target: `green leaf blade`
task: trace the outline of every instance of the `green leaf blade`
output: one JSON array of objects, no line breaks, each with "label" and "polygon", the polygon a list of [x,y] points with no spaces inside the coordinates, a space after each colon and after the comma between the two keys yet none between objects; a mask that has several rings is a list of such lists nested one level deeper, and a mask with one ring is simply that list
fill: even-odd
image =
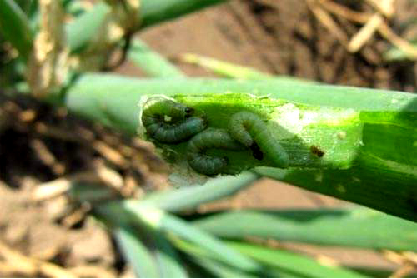
[{"label": "green leaf blade", "polygon": [[[195,228],[189,225],[177,217],[166,213],[161,213],[161,211],[148,207],[140,208],[136,207],[131,209],[136,215],[147,223],[166,233],[177,237],[185,241],[188,241],[199,246],[213,255],[217,255],[217,259],[229,265],[245,271],[256,271],[259,267],[256,263],[226,246],[220,241],[211,235],[201,230]],[[161,215],[155,220],[152,216],[156,215]],[[152,219],[148,219],[151,215]]]},{"label": "green leaf blade", "polygon": [[157,232],[166,237],[174,237],[197,245],[204,250],[226,264],[241,270],[250,272],[255,271],[260,267],[255,262],[228,247],[215,237],[203,231],[188,224],[179,218],[151,206],[134,201],[115,201],[101,205],[95,209],[95,213],[99,218],[104,220],[113,227],[124,226],[144,227]]},{"label": "green leaf blade", "polygon": [[117,203],[110,206],[103,205],[98,210],[100,218],[106,222],[114,235],[116,240],[119,244],[123,254],[131,265],[136,275],[140,277],[151,278],[188,278],[187,274],[177,253],[166,236],[159,231],[142,225],[138,222],[133,222],[129,223],[128,219],[118,218],[118,214],[124,213],[123,203]]},{"label": "green leaf blade", "polygon": [[[191,78],[155,79],[140,79],[126,78],[110,75],[85,75],[68,93],[66,103],[70,110],[135,136],[139,123],[139,109],[138,104],[142,97],[159,94],[169,96],[206,113],[210,126],[224,128],[232,113],[242,110],[249,110],[257,113],[265,118],[290,156],[291,169],[285,170],[268,167],[268,161],[263,162],[255,161],[249,152],[235,152],[229,156],[232,166],[238,166],[237,172],[257,166],[255,170],[258,174],[278,180],[285,181],[302,188],[364,205],[411,220],[417,220],[417,191],[415,187],[417,179],[417,150],[414,145],[417,140],[417,98],[414,94],[402,92],[342,87],[275,80],[267,81],[236,81],[221,79],[195,79]],[[323,158],[315,158],[310,150],[314,146],[321,147],[326,153]],[[302,121],[315,113],[315,121],[303,126]],[[180,144],[175,150],[180,155],[185,149],[185,144]]]},{"label": "green leaf blade", "polygon": [[136,238],[135,234],[132,229],[125,227],[119,227],[115,229],[114,228],[113,232],[117,242],[118,242],[123,253],[126,257],[128,261],[132,266],[134,272],[136,276],[141,277],[157,278],[161,276],[157,266],[149,250]]},{"label": "green leaf blade", "polygon": [[32,49],[33,39],[33,34],[30,25],[29,20],[26,15],[16,3],[12,0],[0,0],[0,32],[18,51],[20,56],[27,60]]},{"label": "green leaf blade", "polygon": [[131,47],[129,48],[128,55],[129,60],[133,62],[137,66],[150,76],[155,77],[185,77],[185,75],[176,67],[159,54],[148,47],[143,41],[137,40],[133,40]]},{"label": "green leaf blade", "polygon": [[207,202],[214,201],[227,197],[252,184],[258,180],[259,176],[252,172],[244,172],[237,176],[220,177],[209,181],[203,185],[197,185],[184,187],[170,191],[153,194],[145,198],[142,202],[170,212],[175,212],[193,209],[202,204]]},{"label": "green leaf blade", "polygon": [[156,24],[171,20],[185,15],[220,3],[225,2],[225,0],[147,0],[141,2],[141,15],[142,23],[141,28],[144,28],[152,26]]},{"label": "green leaf blade", "polygon": [[[226,0],[143,0],[141,2],[139,19],[140,25],[138,25],[137,30],[152,26],[162,22],[168,21],[182,16],[225,1]],[[103,23],[105,18],[110,11],[110,7],[104,3],[97,3],[90,11],[83,14],[67,25],[68,39],[69,49],[72,54],[84,49],[97,33],[100,32],[100,28]],[[11,1],[9,0],[1,0],[4,1]]]},{"label": "green leaf blade", "polygon": [[88,44],[98,33],[105,20],[106,16],[111,12],[110,7],[104,3],[98,3],[93,7],[92,11],[84,13],[71,22],[66,26],[68,47],[71,53],[76,53],[81,51],[86,48]]},{"label": "green leaf blade", "polygon": [[361,274],[341,267],[327,266],[323,265],[316,261],[305,256],[303,256],[287,251],[275,250],[261,246],[238,242],[230,242],[229,245],[244,254],[268,266],[291,273],[296,274],[300,277],[319,278],[356,278],[367,277]]},{"label": "green leaf blade", "polygon": [[221,237],[242,239],[248,236],[261,237],[267,239],[271,238],[280,241],[293,241],[318,245],[355,247],[376,250],[383,249],[401,251],[408,250],[417,252],[417,224],[378,212],[365,209],[342,209],[340,210],[293,210],[271,211],[255,211],[251,210],[228,212],[194,221],[194,225],[208,232]]}]

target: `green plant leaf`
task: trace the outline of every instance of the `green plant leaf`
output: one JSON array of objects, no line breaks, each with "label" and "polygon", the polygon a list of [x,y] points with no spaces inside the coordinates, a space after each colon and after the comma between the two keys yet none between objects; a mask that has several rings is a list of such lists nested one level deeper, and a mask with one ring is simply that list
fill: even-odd
[{"label": "green plant leaf", "polygon": [[[349,270],[350,269],[365,275],[369,277],[376,278],[388,278],[394,274],[397,270],[391,268],[387,268],[371,266],[349,266]],[[404,276],[402,277],[405,278],[415,278],[417,277],[417,273],[416,271],[411,273]]]},{"label": "green plant leaf", "polygon": [[[417,191],[415,187],[417,179],[417,150],[414,145],[417,140],[417,98],[414,94],[371,89],[342,87],[277,80],[259,81],[236,81],[220,79],[142,79],[124,78],[111,75],[85,75],[67,93],[67,106],[72,111],[132,135],[137,131],[139,109],[138,104],[142,97],[160,94],[169,96],[205,114],[211,127],[225,128],[232,114],[239,111],[248,110],[263,116],[281,143],[290,155],[290,168],[286,170],[270,167],[271,163],[266,160],[260,162],[254,159],[249,152],[219,152],[223,157],[226,153],[230,159],[230,165],[238,171],[255,167],[255,171],[264,176],[288,182],[300,187],[364,205],[411,220],[417,220]],[[165,147],[174,150],[169,154],[178,154],[178,158],[168,158],[174,165],[185,160],[180,157],[184,152],[186,144]],[[326,155],[321,159],[316,158],[310,149],[315,146],[321,148]]]},{"label": "green plant leaf", "polygon": [[199,11],[203,9],[226,1],[227,0],[143,0],[141,4],[141,15],[142,23],[141,28],[144,28],[180,17],[193,12]]},{"label": "green plant leaf", "polygon": [[[215,257],[211,254],[197,245],[175,238],[172,238],[172,242],[178,249],[187,254],[189,259],[213,275],[220,278],[244,278],[255,277],[255,274],[248,273],[226,264],[220,261],[217,261]],[[256,277],[262,277],[261,274],[256,274]]]},{"label": "green plant leaf", "polygon": [[34,9],[37,5],[37,0],[14,0],[15,3],[17,3],[23,12],[30,17],[30,16]]},{"label": "green plant leaf", "polygon": [[157,278],[162,276],[159,270],[156,262],[153,256],[151,251],[136,237],[135,232],[131,229],[125,226],[126,227],[117,227],[113,229],[113,233],[117,242],[119,244],[123,254],[124,254],[130,264],[131,264],[136,276],[141,277]]},{"label": "green plant leaf", "polygon": [[367,277],[359,272],[353,271],[343,267],[337,266],[330,266],[322,264],[315,260],[309,257],[292,252],[269,248],[245,242],[229,241],[224,242],[229,246],[252,258],[262,265],[262,269],[255,273],[244,273],[216,260],[216,258],[211,257],[206,252],[196,245],[174,239],[172,243],[179,249],[190,255],[193,261],[210,272],[218,277],[229,278],[238,278],[255,277],[259,278],[296,277],[333,277],[338,278]]},{"label": "green plant leaf", "polygon": [[81,2],[72,0],[65,0],[63,3],[64,8],[67,13],[74,17],[78,17],[87,12],[86,6]]},{"label": "green plant leaf", "polygon": [[328,278],[350,278],[367,277],[354,271],[349,270],[345,268],[332,266],[325,266],[316,261],[305,256],[299,255],[288,251],[276,250],[256,245],[240,242],[230,242],[229,245],[235,249],[267,266],[270,266],[274,268],[296,274],[300,277],[307,277],[312,278],[316,277],[321,278],[323,277]]},{"label": "green plant leaf", "polygon": [[159,77],[181,77],[185,76],[178,68],[169,62],[163,57],[158,53],[149,48],[142,40],[135,39],[130,47],[128,52],[128,56],[129,60],[133,62],[137,66],[150,76]]},{"label": "green plant leaf", "polygon": [[[169,241],[161,232],[150,227],[144,226],[137,222],[129,223],[129,219],[125,213],[123,207],[123,203],[119,202],[113,207],[109,209],[105,204],[92,208],[95,214],[104,224],[108,225],[110,229],[119,243],[123,253],[132,266],[137,276],[144,277],[175,277],[182,278],[187,277],[185,270],[181,266],[179,258]],[[71,200],[80,203],[96,204],[105,200],[118,199],[114,192],[110,189],[101,185],[88,184],[82,183],[72,183],[69,187],[67,193]],[[104,211],[108,214],[99,214]]]},{"label": "green plant leaf", "polygon": [[[174,96],[183,94],[202,98],[206,95],[215,93],[220,96],[227,92],[236,92],[244,94],[252,94],[261,98],[269,98],[286,100],[290,102],[302,103],[314,106],[349,108],[356,111],[373,112],[381,112],[379,118],[385,121],[384,115],[389,116],[391,111],[395,113],[392,117],[401,117],[401,112],[414,117],[417,110],[417,97],[413,94],[409,93],[361,88],[354,88],[315,84],[308,84],[296,81],[281,80],[261,81],[236,81],[225,79],[191,78],[147,79],[130,78],[107,74],[86,74],[68,91],[66,105],[76,112],[133,135],[137,133],[139,109],[137,105],[143,96],[161,95]],[[216,102],[212,97],[210,101]]]},{"label": "green plant leaf", "polygon": [[201,186],[198,185],[183,187],[179,189],[171,190],[164,192],[158,192],[154,194],[151,194],[144,199],[141,203],[145,203],[170,212],[175,212],[192,209],[204,203],[221,199],[230,196],[239,191],[252,184],[259,179],[259,176],[252,172],[244,172],[237,176],[225,176],[214,179]]},{"label": "green plant leaf", "polygon": [[[156,24],[174,19],[182,16],[225,1],[226,0],[142,0],[140,10],[140,24],[137,29],[142,29]],[[90,11],[83,14],[67,25],[68,41],[70,52],[74,53],[83,49],[90,41],[93,37],[98,32],[106,17],[110,11],[110,7],[104,3],[98,3]]]},{"label": "green plant leaf", "polygon": [[187,53],[181,56],[181,60],[188,63],[195,64],[203,68],[213,72],[221,76],[231,78],[245,80],[259,80],[278,79],[282,81],[288,80],[302,82],[302,80],[297,78],[282,76],[273,76],[267,73],[261,72],[249,67],[245,67],[226,62],[221,61],[213,58],[201,56],[191,53]]},{"label": "green plant leaf", "polygon": [[243,239],[249,236],[286,241],[290,241],[313,244],[333,246],[345,246],[379,250],[384,249],[401,251],[406,250],[417,251],[417,224],[379,212],[362,208],[355,209],[325,210],[287,210],[265,211],[246,210],[221,213],[194,221],[194,225],[216,236],[237,239]]},{"label": "green plant leaf", "polygon": [[[242,173],[237,176],[223,176],[209,181],[203,185],[188,186],[177,189],[156,192],[146,195],[140,202],[140,206],[147,205],[171,212],[176,212],[194,209],[200,205],[209,202],[218,200],[232,195],[256,182],[260,177],[256,173],[247,171]],[[100,201],[120,198],[110,189],[99,185],[80,183],[71,183],[67,194],[71,199],[80,203],[95,203]],[[134,200],[129,203],[136,203]]]},{"label": "green plant leaf", "polygon": [[[186,278],[187,276],[186,272],[182,267],[176,252],[167,239],[158,232],[150,231],[146,231],[146,237],[138,238],[139,231],[125,226],[121,226],[113,229],[113,233],[122,250],[128,261],[132,266],[136,276],[148,278]],[[140,233],[144,235],[145,231],[142,226]]]},{"label": "green plant leaf", "polygon": [[[363,205],[394,215],[413,221],[417,221],[417,214],[415,210],[416,200],[414,167],[408,168],[406,173],[387,167],[380,168],[375,166],[379,161],[370,161],[356,162],[357,165],[345,170],[300,170],[286,171],[275,168],[265,167],[257,167],[255,170],[260,174],[266,177],[299,186],[307,190],[318,192]],[[411,168],[412,173],[408,173]]]},{"label": "green plant leaf", "polygon": [[201,230],[195,228],[189,225],[177,217],[165,213],[159,216],[159,220],[154,219],[155,214],[159,214],[163,211],[149,208],[139,210],[138,206],[131,209],[139,216],[149,224],[151,224],[164,232],[198,245],[207,251],[217,256],[218,260],[242,270],[247,271],[254,271],[259,268],[257,264],[224,245],[221,241]]},{"label": "green plant leaf", "polygon": [[94,6],[92,11],[84,13],[71,22],[66,26],[67,36],[67,41],[69,50],[73,53],[83,50],[99,31],[107,15],[110,11],[110,7],[104,3],[99,3]]},{"label": "green plant leaf", "polygon": [[159,209],[148,206],[135,201],[114,201],[95,208],[95,213],[98,217],[115,226],[122,224],[127,224],[139,226],[145,225],[163,234],[178,238],[192,243],[197,245],[211,254],[216,256],[218,260],[223,262],[229,265],[245,271],[256,271],[259,267],[256,263],[226,246],[222,242],[206,232],[189,225],[179,218],[162,211]]},{"label": "green plant leaf", "polygon": [[27,59],[32,49],[33,37],[32,31],[30,25],[28,18],[18,5],[12,0],[0,0],[0,32],[4,37],[7,40],[18,50],[20,56],[21,56],[25,59]]},{"label": "green plant leaf", "polygon": [[197,257],[193,259],[197,264],[208,271],[212,274],[217,278],[249,278],[256,277],[251,274],[243,272],[234,268],[227,266],[226,265],[222,263],[209,258],[203,258]]}]

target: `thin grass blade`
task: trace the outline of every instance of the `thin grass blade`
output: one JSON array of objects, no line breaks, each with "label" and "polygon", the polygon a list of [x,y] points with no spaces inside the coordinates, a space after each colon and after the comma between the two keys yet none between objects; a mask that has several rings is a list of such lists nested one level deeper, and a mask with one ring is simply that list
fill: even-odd
[{"label": "thin grass blade", "polygon": [[[142,0],[140,8],[140,20],[141,24],[138,26],[138,30],[155,25],[159,23],[171,20],[185,15],[226,1],[224,0]],[[85,13],[67,25],[68,41],[70,52],[75,53],[83,49],[99,31],[104,19],[110,11],[110,7],[104,3],[99,2],[90,11]]]},{"label": "thin grass blade", "polygon": [[245,67],[227,62],[221,61],[210,57],[206,57],[191,53],[187,53],[181,56],[181,60],[185,62],[197,65],[205,69],[224,77],[243,80],[266,80],[274,78],[283,81],[287,80],[292,81],[297,81],[302,82],[302,80],[296,78],[283,76],[273,76],[267,73],[261,72],[249,67]]},{"label": "thin grass blade", "polygon": [[141,241],[136,237],[134,230],[126,226],[124,227],[117,227],[113,229],[113,233],[115,238],[127,260],[131,265],[136,276],[141,277],[156,278],[161,277],[157,266],[156,262],[152,256],[151,251],[145,247]]},{"label": "thin grass blade", "polygon": [[205,184],[201,186],[197,185],[193,186],[182,187],[178,189],[152,194],[144,199],[142,202],[170,212],[175,212],[192,209],[204,203],[221,199],[232,195],[246,187],[251,185],[259,179],[259,176],[252,172],[244,172],[236,176],[229,176],[217,178],[209,181]]},{"label": "thin grass blade", "polygon": [[194,260],[196,264],[200,266],[205,269],[217,278],[251,278],[255,277],[254,275],[240,271],[235,268],[232,268],[223,264],[220,262],[207,258],[195,258]]},{"label": "thin grass blade", "polygon": [[[168,239],[157,230],[147,227],[134,225],[130,225],[126,223],[119,222],[118,224],[110,227],[123,253],[132,267],[135,273],[138,277],[165,278],[184,278],[188,277],[186,272],[183,267],[179,257]],[[115,224],[114,215],[99,217],[106,222]]]},{"label": "thin grass blade", "polygon": [[379,212],[362,208],[354,209],[326,210],[296,210],[264,211],[246,210],[222,213],[207,217],[193,222],[194,225],[216,236],[237,239],[244,239],[249,236],[273,239],[280,241],[289,241],[320,245],[357,247],[374,250],[391,250],[402,251],[406,250],[417,251],[417,224]]},{"label": "thin grass blade", "polygon": [[177,252],[173,246],[167,236],[159,231],[153,231],[151,236],[147,239],[152,239],[154,244],[154,250],[156,247],[156,259],[160,272],[160,277],[171,278],[188,278],[187,273],[183,266],[183,265]]},{"label": "thin grass blade", "polygon": [[236,252],[224,245],[221,241],[201,230],[189,225],[177,217],[163,212],[158,209],[145,206],[132,206],[129,203],[128,208],[132,212],[145,223],[158,229],[165,233],[200,246],[203,249],[214,255],[221,261],[233,267],[246,271],[252,272],[258,270],[259,266],[254,262]]},{"label": "thin grass blade", "polygon": [[231,63],[220,61],[216,59],[208,57],[200,56],[196,54],[191,53],[187,53],[181,56],[181,60],[185,62],[197,65],[203,68],[213,72],[221,76],[232,78],[248,80],[254,79],[255,80],[273,78],[269,74],[260,72],[248,67],[238,66]]},{"label": "thin grass blade", "polygon": [[114,226],[121,224],[129,224],[132,226],[146,226],[167,236],[174,237],[194,244],[205,250],[209,253],[217,257],[218,260],[233,267],[246,271],[256,271],[259,267],[255,262],[249,259],[224,245],[221,241],[209,234],[188,224],[184,221],[159,209],[144,205],[136,201],[124,201],[116,202],[110,202],[95,209],[95,213],[100,217]]},{"label": "thin grass blade", "polygon": [[128,55],[128,59],[150,76],[155,77],[183,77],[185,76],[179,69],[158,53],[149,48],[146,43],[137,39],[133,41],[131,47],[129,48]]},{"label": "thin grass blade", "polygon": [[318,278],[356,278],[367,277],[362,274],[342,267],[332,266],[327,266],[305,256],[299,255],[288,251],[276,250],[256,245],[240,242],[229,242],[229,245],[244,254],[260,262],[261,263],[274,268],[295,274],[298,274],[299,277]]},{"label": "thin grass blade", "polygon": [[30,25],[29,21],[26,15],[14,0],[0,0],[0,32],[4,37],[7,40],[18,50],[19,55],[25,59],[27,59],[32,49],[33,39],[33,34]]},{"label": "thin grass blade", "polygon": [[[373,278],[393,278],[393,274],[398,271],[397,270],[390,268],[379,267],[371,266],[349,266],[349,269],[353,270],[357,272]],[[407,275],[402,274],[402,278],[417,278],[417,271],[416,271],[405,274]]]},{"label": "thin grass blade", "polygon": [[120,222],[116,224],[115,216],[100,216],[100,219],[106,224],[113,224],[109,226],[124,256],[132,267],[136,276],[146,278],[187,278],[187,272],[183,267],[179,256],[170,242],[166,237],[158,231],[148,227],[132,225],[126,223]]},{"label": "thin grass blade", "polygon": [[[218,261],[208,252],[197,245],[181,240],[177,238],[171,238],[173,243],[178,249],[187,254],[188,258],[196,264],[206,270],[210,273],[216,277],[221,278],[246,278],[255,277],[254,274],[249,273],[235,268],[227,265],[220,261]],[[257,274],[256,278],[257,277],[261,277],[261,274]]]},{"label": "thin grass blade", "polygon": [[82,51],[88,44],[97,34],[105,19],[108,14],[111,11],[109,6],[104,3],[97,3],[92,10],[92,11],[84,13],[66,26],[68,48],[72,53],[76,53]]},{"label": "thin grass blade", "polygon": [[141,15],[142,23],[141,28],[149,27],[159,23],[165,22],[188,14],[194,12],[199,11],[205,8],[221,3],[225,2],[227,0],[143,0],[141,4]]},{"label": "thin grass blade", "polygon": [[102,203],[105,200],[121,199],[115,195],[114,191],[101,185],[93,185],[82,183],[73,183],[69,185],[68,196],[74,201],[79,203],[98,204],[102,204],[93,208],[93,214],[109,226],[120,246],[125,256],[132,266],[137,276],[144,277],[183,278],[187,277],[187,273],[183,268],[179,257],[167,238],[157,230],[150,227],[142,226],[137,222],[129,223],[129,219],[125,213],[122,202],[116,202],[112,207]]}]

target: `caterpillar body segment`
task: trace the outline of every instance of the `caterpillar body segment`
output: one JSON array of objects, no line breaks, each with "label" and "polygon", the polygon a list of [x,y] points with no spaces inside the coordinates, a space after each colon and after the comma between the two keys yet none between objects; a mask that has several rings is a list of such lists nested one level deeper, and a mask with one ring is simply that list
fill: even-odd
[{"label": "caterpillar body segment", "polygon": [[187,107],[180,103],[176,102],[172,100],[162,99],[164,100],[158,99],[148,101],[144,106],[143,113],[143,119],[155,118],[155,117],[163,120],[168,117],[174,120],[183,119],[186,117],[191,116],[193,112],[193,108]]},{"label": "caterpillar body segment", "polygon": [[149,136],[160,142],[167,143],[176,143],[184,141],[203,130],[207,127],[206,120],[202,117],[192,117],[193,109],[182,104],[171,100],[166,100],[156,99],[146,103],[143,110],[142,119],[143,126],[145,127]]},{"label": "caterpillar body segment", "polygon": [[283,168],[287,168],[289,165],[289,158],[288,154],[271,132],[263,120],[257,115],[251,112],[238,112],[231,117],[229,124],[229,132],[233,138],[251,149],[255,158],[263,160],[264,155],[271,159],[276,167]]},{"label": "caterpillar body segment", "polygon": [[194,136],[188,143],[188,151],[187,155],[189,164],[195,171],[207,175],[216,175],[220,173],[224,173],[227,169],[228,163],[228,157],[218,157],[206,155],[206,151],[210,149],[218,149],[233,150],[237,151],[246,149],[245,147],[233,139],[227,131],[220,129],[209,129]]},{"label": "caterpillar body segment", "polygon": [[189,154],[188,158],[188,162],[191,167],[197,172],[209,176],[213,176],[226,171],[228,163],[228,157],[218,157],[202,154]]},{"label": "caterpillar body segment", "polygon": [[198,133],[202,131],[206,128],[206,123],[204,119],[199,117],[188,117],[183,122],[176,124],[169,124],[161,122],[152,123],[152,124],[146,127],[148,132],[151,137],[160,142],[167,143],[175,143],[184,141],[188,139]]}]

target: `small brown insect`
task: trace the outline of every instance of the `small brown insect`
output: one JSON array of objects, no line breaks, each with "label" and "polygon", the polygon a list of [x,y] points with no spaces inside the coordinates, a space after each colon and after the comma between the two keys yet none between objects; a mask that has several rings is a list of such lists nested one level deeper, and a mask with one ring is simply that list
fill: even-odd
[{"label": "small brown insect", "polygon": [[319,157],[323,157],[325,154],[324,150],[323,152],[319,147],[312,145],[314,146],[310,146],[310,149],[311,153]]}]

